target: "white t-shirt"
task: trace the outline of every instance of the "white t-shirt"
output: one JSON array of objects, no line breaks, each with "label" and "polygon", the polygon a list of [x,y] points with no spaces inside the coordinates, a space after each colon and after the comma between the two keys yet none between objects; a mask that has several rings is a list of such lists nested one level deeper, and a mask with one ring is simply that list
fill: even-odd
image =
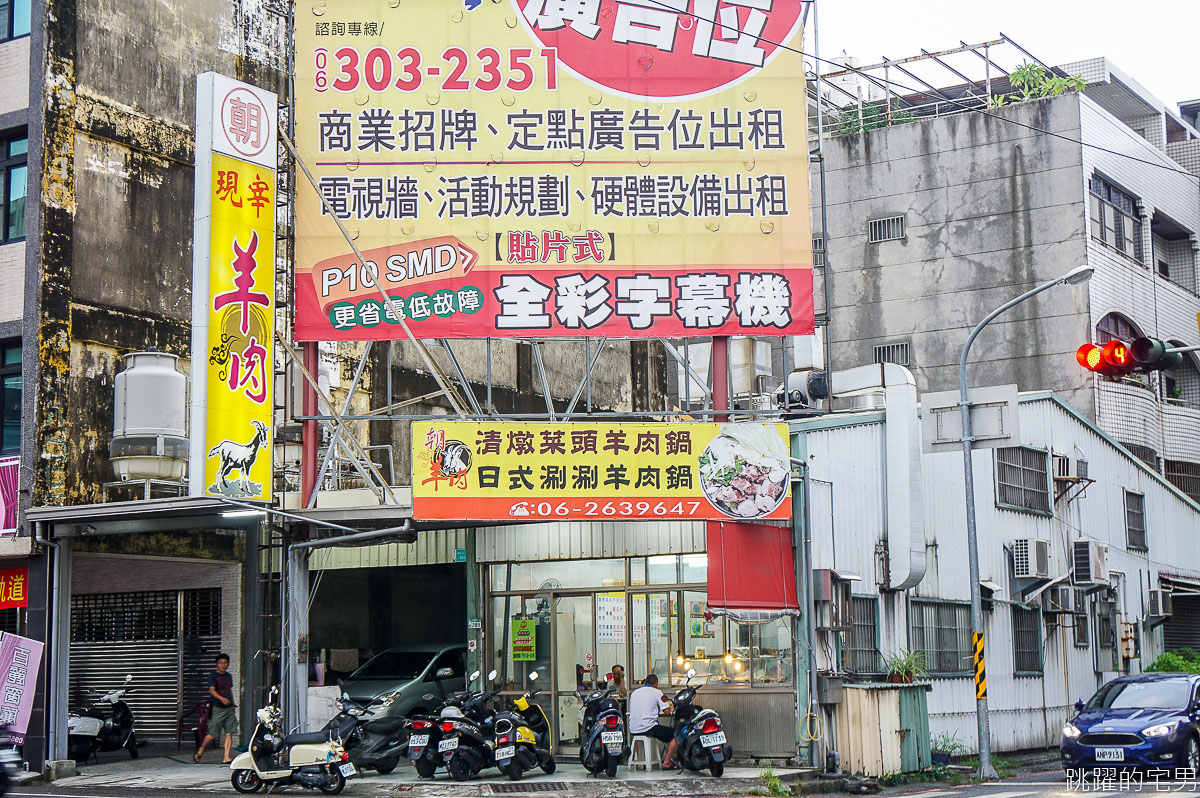
[{"label": "white t-shirt", "polygon": [[631,693],[628,700],[628,706],[630,721],[630,734],[638,734],[647,731],[657,725],[662,710],[669,706],[669,702],[665,699],[662,691],[648,685],[643,685]]}]

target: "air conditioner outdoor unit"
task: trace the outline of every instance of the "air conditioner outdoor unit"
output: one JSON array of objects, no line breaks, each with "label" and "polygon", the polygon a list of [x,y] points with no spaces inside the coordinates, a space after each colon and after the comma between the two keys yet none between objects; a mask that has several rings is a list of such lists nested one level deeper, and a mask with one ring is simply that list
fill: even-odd
[{"label": "air conditioner outdoor unit", "polygon": [[1147,613],[1149,617],[1167,617],[1172,615],[1172,596],[1170,592],[1160,589],[1151,589],[1149,592]]},{"label": "air conditioner outdoor unit", "polygon": [[1042,610],[1044,614],[1069,614],[1075,612],[1075,589],[1069,586],[1057,585],[1046,589],[1042,594]]},{"label": "air conditioner outdoor unit", "polygon": [[1049,578],[1050,545],[1049,541],[1027,538],[1015,539],[1013,546],[1014,560],[1014,577],[1019,578]]},{"label": "air conditioner outdoor unit", "polygon": [[1058,481],[1079,481],[1088,479],[1088,461],[1081,459],[1072,459],[1069,455],[1053,455],[1054,479]]},{"label": "air conditioner outdoor unit", "polygon": [[1089,540],[1074,540],[1073,545],[1073,584],[1090,585],[1108,585],[1110,580],[1106,557],[1107,548],[1105,544]]}]

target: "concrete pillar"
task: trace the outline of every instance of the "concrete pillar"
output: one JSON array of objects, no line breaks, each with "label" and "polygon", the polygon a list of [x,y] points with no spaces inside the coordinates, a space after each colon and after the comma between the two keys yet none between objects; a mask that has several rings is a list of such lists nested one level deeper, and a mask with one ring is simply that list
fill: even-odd
[{"label": "concrete pillar", "polygon": [[308,559],[308,551],[304,549],[296,550],[288,549],[286,554],[284,632],[284,648],[281,659],[282,707],[287,731],[307,731],[308,635],[308,601],[310,586]]},{"label": "concrete pillar", "polygon": [[260,701],[258,693],[264,666],[270,661],[266,659],[259,660],[256,656],[263,646],[262,613],[261,603],[263,594],[260,540],[263,524],[257,522],[245,528],[245,553],[242,578],[242,652],[239,672],[241,676],[242,691],[240,701],[240,730],[244,741],[254,726],[253,720]]}]

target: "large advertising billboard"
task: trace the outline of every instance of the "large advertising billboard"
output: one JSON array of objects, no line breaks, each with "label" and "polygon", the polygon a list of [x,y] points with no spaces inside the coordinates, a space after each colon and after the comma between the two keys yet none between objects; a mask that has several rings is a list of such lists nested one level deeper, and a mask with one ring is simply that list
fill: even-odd
[{"label": "large advertising billboard", "polygon": [[[809,334],[813,328],[805,77],[799,51],[802,3],[783,0],[338,0],[296,15],[296,144],[319,186],[298,182],[295,338],[302,340],[381,340],[402,337],[397,311],[417,337],[485,337],[761,335]],[[340,220],[366,260],[361,265],[329,214]]]},{"label": "large advertising billboard", "polygon": [[448,421],[413,422],[413,515],[417,520],[508,520],[789,519],[792,515],[790,496],[791,473],[787,425],[752,423],[701,424],[556,422],[545,423]]}]

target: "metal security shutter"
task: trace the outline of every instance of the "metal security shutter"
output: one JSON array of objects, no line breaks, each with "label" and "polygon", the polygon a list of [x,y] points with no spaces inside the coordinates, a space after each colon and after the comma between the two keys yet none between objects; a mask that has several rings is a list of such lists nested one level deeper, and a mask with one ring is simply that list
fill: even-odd
[{"label": "metal security shutter", "polygon": [[184,622],[182,650],[182,712],[188,713],[199,703],[208,699],[207,680],[209,673],[214,669],[216,656],[221,652],[221,589],[215,588],[184,591]]},{"label": "metal security shutter", "polygon": [[87,694],[87,688],[93,688],[101,694],[121,685],[126,674],[132,674],[131,692],[126,699],[135,717],[135,731],[141,740],[175,740],[177,722],[179,661],[178,640],[161,641],[71,643],[69,693],[71,708],[88,707],[97,696]]},{"label": "metal security shutter", "polygon": [[1200,596],[1190,596],[1174,595],[1172,602],[1172,615],[1168,617],[1164,626],[1164,646],[1167,651],[1188,648],[1200,651]]}]

